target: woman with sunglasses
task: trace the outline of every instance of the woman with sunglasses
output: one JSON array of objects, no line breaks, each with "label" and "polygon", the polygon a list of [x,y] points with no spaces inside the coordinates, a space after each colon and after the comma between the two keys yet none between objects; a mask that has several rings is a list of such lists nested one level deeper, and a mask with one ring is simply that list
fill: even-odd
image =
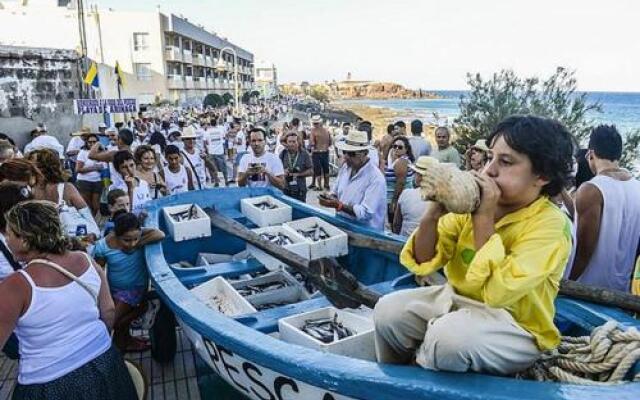
[{"label": "woman with sunglasses", "polygon": [[100,207],[100,197],[103,189],[103,185],[101,175],[101,171],[108,167],[106,163],[93,160],[88,157],[91,147],[99,142],[98,136],[92,133],[85,136],[85,143],[77,155],[76,166],[76,186],[81,195],[89,206],[94,216],[96,216]]},{"label": "woman with sunglasses", "polygon": [[390,153],[392,162],[385,170],[385,177],[387,188],[387,204],[388,221],[393,221],[395,210],[402,191],[407,187],[411,187],[413,178],[413,170],[408,167],[415,161],[409,140],[404,136],[399,136],[393,139]]},{"label": "woman with sunglasses", "polygon": [[489,161],[481,173],[472,172],[481,192],[479,206],[473,213],[461,214],[447,213],[443,204],[430,201],[417,228],[409,238],[400,255],[401,264],[419,276],[425,276],[444,268],[447,278],[447,284],[396,291],[380,299],[374,310],[377,360],[384,363],[409,363],[414,361],[425,369],[461,372],[471,371],[499,375],[512,375],[531,366],[544,351],[554,349],[560,342],[560,333],[554,322],[555,308],[554,303],[571,248],[571,228],[569,219],[549,200],[564,188],[572,168],[573,140],[567,129],[557,121],[533,116],[512,116],[499,123],[487,139],[490,148]]}]

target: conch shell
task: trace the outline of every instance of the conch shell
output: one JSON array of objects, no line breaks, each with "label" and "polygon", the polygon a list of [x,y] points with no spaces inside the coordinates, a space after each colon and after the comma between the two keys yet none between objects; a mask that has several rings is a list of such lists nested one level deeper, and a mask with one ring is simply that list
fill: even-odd
[{"label": "conch shell", "polygon": [[437,159],[430,157],[424,157],[429,159],[427,164],[416,170],[422,177],[420,188],[422,199],[426,201],[436,201],[440,203],[450,212],[459,214],[472,213],[477,209],[480,203],[480,189],[473,176],[469,173],[458,169],[455,164],[445,163],[440,163]]}]

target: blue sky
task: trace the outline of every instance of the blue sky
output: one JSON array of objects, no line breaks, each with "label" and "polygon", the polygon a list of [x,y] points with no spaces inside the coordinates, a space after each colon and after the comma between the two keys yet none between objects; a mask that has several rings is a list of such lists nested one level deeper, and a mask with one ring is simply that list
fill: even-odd
[{"label": "blue sky", "polygon": [[466,72],[478,72],[487,75],[502,68],[510,68],[522,75],[547,76],[559,65],[576,69],[580,90],[640,91],[640,43],[637,17],[640,13],[640,1],[616,0],[606,2],[595,0],[539,0],[531,1],[487,0],[483,1],[461,0],[203,0],[99,0],[98,6],[132,10],[153,10],[159,4],[163,12],[181,14],[190,20],[222,34],[255,54],[256,58],[274,62],[278,68],[281,82],[308,80],[313,82],[344,79],[349,71],[354,79],[395,81],[414,88],[435,89],[464,89]]}]

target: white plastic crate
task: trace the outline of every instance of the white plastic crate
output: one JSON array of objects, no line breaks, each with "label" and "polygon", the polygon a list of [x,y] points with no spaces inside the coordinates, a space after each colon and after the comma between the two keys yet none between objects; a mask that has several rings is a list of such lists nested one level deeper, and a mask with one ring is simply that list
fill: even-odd
[{"label": "white plastic crate", "polygon": [[256,312],[256,309],[244,298],[222,277],[217,277],[211,280],[189,290],[199,299],[204,302],[207,306],[228,316],[234,316]]},{"label": "white plastic crate", "polygon": [[300,229],[305,230],[317,225],[323,228],[330,238],[317,241],[304,237],[309,244],[309,259],[313,260],[326,257],[336,257],[348,254],[348,236],[343,231],[319,218],[315,217],[311,217],[283,223],[283,227],[299,235],[305,237],[297,231]]},{"label": "white plastic crate", "polygon": [[[305,239],[305,238],[294,232],[281,226],[270,226],[272,227],[267,227],[252,229],[257,234],[267,233],[276,234],[283,234],[289,237],[293,243],[281,247],[301,256],[306,259],[309,259],[309,243]],[[247,244],[247,249],[253,257],[254,257],[259,261],[269,270],[273,271],[285,266],[286,264],[274,257],[269,255],[262,250],[250,244]]]},{"label": "white plastic crate", "polygon": [[[280,319],[278,325],[281,340],[289,343],[296,344],[315,349],[321,351],[361,359],[375,361],[374,325],[372,320],[358,315],[331,307],[328,307]],[[324,343],[310,336],[300,329],[304,325],[306,320],[322,318],[332,318],[337,314],[337,319],[347,328],[355,332],[352,336],[329,343]]]},{"label": "white plastic crate", "polygon": [[[164,218],[169,232],[176,242],[181,241],[206,237],[211,237],[211,224],[209,216],[196,204],[183,204],[181,205],[164,207],[163,210]],[[170,216],[173,214],[189,210],[194,205],[197,213],[197,218],[183,221],[176,221]]]},{"label": "white plastic crate", "polygon": [[[286,204],[269,195],[248,198],[241,199],[241,213],[245,216],[252,222],[259,227],[278,225],[291,220],[292,218],[292,208]],[[263,210],[253,205],[265,202],[278,206],[273,209],[265,209]]]},{"label": "white plastic crate", "polygon": [[276,271],[254,278],[231,283],[232,287],[238,291],[248,286],[252,286],[275,282],[285,282],[288,286],[273,290],[244,297],[248,301],[254,306],[269,303],[282,303],[286,302],[291,303],[308,299],[309,295],[306,291],[301,283],[288,273],[284,271]]}]

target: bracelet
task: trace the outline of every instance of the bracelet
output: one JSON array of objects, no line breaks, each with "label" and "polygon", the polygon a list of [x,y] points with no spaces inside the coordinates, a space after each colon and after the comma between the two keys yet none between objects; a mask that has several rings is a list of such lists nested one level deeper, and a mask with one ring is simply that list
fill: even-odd
[{"label": "bracelet", "polygon": [[342,202],[338,202],[338,206],[336,208],[337,211],[342,211],[344,207],[344,204]]}]

